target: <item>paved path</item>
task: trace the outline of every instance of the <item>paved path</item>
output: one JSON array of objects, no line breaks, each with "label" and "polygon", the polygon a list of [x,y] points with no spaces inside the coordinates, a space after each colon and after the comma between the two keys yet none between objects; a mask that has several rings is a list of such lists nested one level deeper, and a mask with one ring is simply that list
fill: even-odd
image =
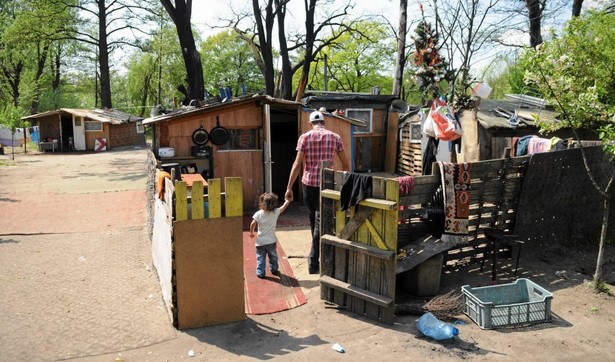
[{"label": "paved path", "polygon": [[173,327],[164,307],[156,274],[152,267],[150,244],[145,227],[146,152],[142,149],[91,154],[45,154],[19,155],[14,163],[6,156],[0,156],[0,361],[49,361],[106,354],[147,346],[176,338],[178,333]]}]

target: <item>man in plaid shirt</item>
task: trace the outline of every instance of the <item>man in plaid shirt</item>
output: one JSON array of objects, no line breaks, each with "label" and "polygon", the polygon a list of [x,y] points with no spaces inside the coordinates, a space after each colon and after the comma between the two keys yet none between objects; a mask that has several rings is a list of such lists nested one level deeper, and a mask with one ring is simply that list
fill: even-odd
[{"label": "man in plaid shirt", "polygon": [[332,162],[336,154],[340,160],[344,171],[350,171],[344,150],[344,146],[340,136],[324,127],[324,115],[319,111],[315,111],[310,114],[311,130],[300,136],[296,147],[297,155],[291,170],[287,187],[285,198],[293,199],[293,193],[292,188],[302,165],[303,171],[302,182],[304,201],[309,210],[309,216],[312,235],[312,245],[308,260],[309,274],[318,274],[320,270],[319,264],[320,228],[319,223],[321,168],[321,161]]}]

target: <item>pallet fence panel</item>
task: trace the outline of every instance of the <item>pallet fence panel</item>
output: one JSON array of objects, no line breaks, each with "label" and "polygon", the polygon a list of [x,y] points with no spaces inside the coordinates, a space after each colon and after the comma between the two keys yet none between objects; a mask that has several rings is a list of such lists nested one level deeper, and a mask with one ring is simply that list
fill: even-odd
[{"label": "pallet fence panel", "polygon": [[[320,225],[322,235],[337,235],[336,230],[336,223],[340,220],[336,217],[334,218],[336,208],[333,199],[327,198],[321,198],[321,221]],[[335,270],[334,264],[336,259],[333,246],[325,243],[321,243],[320,250],[321,275],[333,277]],[[321,183],[321,190],[334,189],[334,171],[327,168],[323,168]],[[321,284],[321,299],[325,300],[333,303],[335,290],[324,284]]]},{"label": "pallet fence panel", "polygon": [[[382,295],[384,291],[383,290],[384,268],[382,259],[370,257],[368,261],[368,268],[367,273],[368,277],[367,284],[367,290]],[[371,223],[375,232],[381,240],[384,235],[384,210],[374,210],[371,216]],[[372,185],[372,197],[384,197],[385,180],[382,178],[373,178]],[[381,318],[380,307],[369,302],[366,307],[366,314],[368,318],[377,320]],[[374,242],[374,238],[373,235],[370,239],[370,245],[378,247],[379,242]]]},{"label": "pallet fence panel", "polygon": [[[383,222],[383,238],[387,249],[396,253],[398,242],[398,232],[399,206],[393,209],[384,211],[385,215]],[[384,297],[395,299],[396,283],[397,258],[395,257],[389,262],[384,262],[383,265],[381,293]],[[384,198],[399,205],[399,184],[396,180],[391,179],[387,179],[385,185]],[[381,309],[381,320],[385,323],[394,324],[395,303]]]},{"label": "pallet fence panel", "polygon": [[[323,173],[323,184],[327,182],[330,188],[321,192],[322,204],[334,208],[329,212],[335,216],[335,235],[323,235],[321,251],[327,250],[327,245],[331,244],[333,257],[323,256],[323,275],[320,282],[323,287],[334,289],[332,297],[326,293],[321,293],[323,299],[329,300],[353,313],[389,323],[393,322],[394,303],[393,302],[395,282],[395,247],[387,248],[386,236],[389,225],[397,226],[397,202],[384,199],[387,181],[380,177],[373,177],[372,194],[348,211],[340,211],[340,194],[343,173],[337,172],[333,177],[326,169]],[[334,178],[335,182],[331,185],[330,180]],[[393,181],[397,191],[397,182]],[[383,292],[389,297],[382,297]],[[392,216],[394,220],[386,221]],[[349,248],[345,245],[357,246]],[[323,211],[325,218],[328,213]],[[391,272],[390,276],[384,274]]]},{"label": "pallet fence panel", "polygon": [[[352,273],[348,271],[354,267],[355,252],[341,248],[335,248],[334,255],[335,259],[334,272],[333,274],[336,279],[346,281]],[[347,216],[350,213],[346,210],[341,210],[341,203],[340,199],[334,199],[331,204],[334,208],[335,224],[334,234],[337,236],[341,235],[349,219]],[[333,292],[333,302],[350,310],[352,302],[352,297],[336,289]],[[343,172],[333,172],[333,180],[332,189],[340,190],[344,180]]]}]

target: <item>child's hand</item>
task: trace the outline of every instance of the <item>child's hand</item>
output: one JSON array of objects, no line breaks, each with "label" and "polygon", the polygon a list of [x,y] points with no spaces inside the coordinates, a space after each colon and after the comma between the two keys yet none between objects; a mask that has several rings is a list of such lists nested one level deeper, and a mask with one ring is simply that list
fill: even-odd
[{"label": "child's hand", "polygon": [[254,236],[254,233],[250,232],[250,238],[254,238],[255,234]]}]

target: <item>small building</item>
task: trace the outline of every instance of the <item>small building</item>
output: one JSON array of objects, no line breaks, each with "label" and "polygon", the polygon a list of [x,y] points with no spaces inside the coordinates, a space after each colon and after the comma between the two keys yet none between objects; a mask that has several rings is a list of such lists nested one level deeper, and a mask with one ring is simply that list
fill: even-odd
[{"label": "small building", "polygon": [[129,113],[113,109],[77,109],[61,108],[24,117],[21,119],[30,121],[31,126],[37,126],[39,131],[39,148],[44,149],[46,145],[51,145],[53,150],[66,151],[99,151],[128,146],[145,146],[145,134],[142,122],[143,118]]},{"label": "small building", "polygon": [[[160,166],[164,164],[176,164],[182,169],[199,173],[206,179],[213,178],[239,177],[243,179],[244,208],[257,207],[258,197],[262,192],[274,192],[283,198],[296,153],[295,149],[299,135],[310,129],[309,115],[313,110],[305,108],[301,103],[273,98],[265,95],[255,95],[242,97],[229,101],[212,103],[199,107],[186,107],[148,118],[143,121],[144,125],[154,127],[152,148]],[[324,112],[326,128],[339,134],[345,144],[351,144],[351,126],[365,126],[364,122]],[[296,200],[300,200],[301,190],[297,181],[294,192]],[[347,152],[348,160],[350,164],[350,156]]]},{"label": "small building", "polygon": [[[435,159],[439,161],[450,162],[472,162],[502,158],[506,150],[510,148],[514,157],[518,139],[525,136],[536,136],[542,138],[557,138],[569,140],[567,148],[573,147],[574,134],[570,128],[564,128],[548,133],[540,133],[540,128],[536,121],[535,117],[539,117],[542,122],[551,123],[557,122],[557,113],[542,99],[525,95],[507,94],[504,100],[481,99],[478,108],[464,111],[459,115],[460,122],[463,133],[460,143],[454,147],[451,142],[439,141]],[[422,131],[429,108],[423,108],[422,112],[418,108],[401,116],[399,124],[399,141],[397,167],[397,172],[412,175],[421,174],[423,161],[428,141],[428,137],[424,135]],[[581,140],[596,140],[598,136],[594,132],[578,129],[577,133]],[[587,145],[595,145],[597,141],[582,141]]]},{"label": "small building", "polygon": [[397,136],[399,117],[399,112],[407,112],[407,105],[396,96],[375,94],[358,93],[324,92],[308,91],[301,102],[310,108],[319,109],[324,106],[330,112],[337,112],[347,117],[364,121],[367,125],[359,127],[355,125],[352,129],[351,157],[353,161],[353,170],[357,172],[387,172],[391,173],[395,171]]},{"label": "small building", "polygon": [[[503,157],[505,149],[509,148],[514,151],[517,139],[524,136],[533,135],[543,138],[550,138],[571,139],[575,137],[571,129],[563,128],[553,132],[541,133],[535,118],[539,117],[541,122],[550,123],[557,123],[557,113],[542,99],[525,95],[507,94],[505,99],[500,100],[482,99],[477,110],[464,113],[461,118],[461,124],[463,132],[461,152],[458,156],[458,162],[494,159]],[[597,136],[593,132],[582,130],[576,130],[581,140],[596,140]]]}]

